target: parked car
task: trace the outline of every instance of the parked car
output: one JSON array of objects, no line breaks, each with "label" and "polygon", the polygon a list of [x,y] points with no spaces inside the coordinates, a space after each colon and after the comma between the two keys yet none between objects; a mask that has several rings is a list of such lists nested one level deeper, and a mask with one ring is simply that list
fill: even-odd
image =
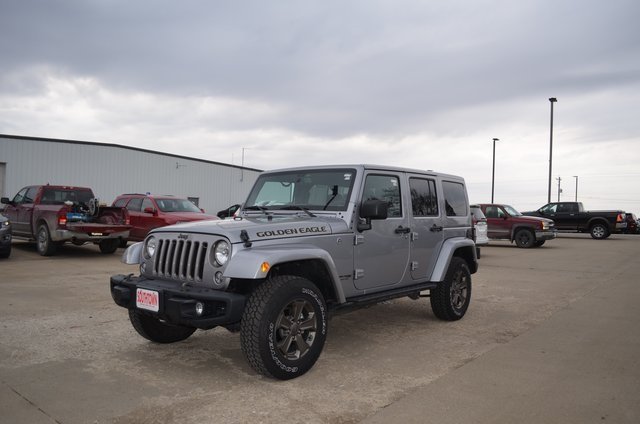
[{"label": "parked car", "polygon": [[123,239],[122,244],[126,244],[126,240],[137,241],[142,241],[151,230],[157,228],[180,223],[205,220],[216,220],[220,219],[216,216],[206,214],[192,202],[188,199],[172,196],[166,196],[139,194],[124,194],[117,197],[113,202],[113,206],[120,207],[125,207],[129,212],[132,227],[127,239]]},{"label": "parked car", "polygon": [[540,247],[548,240],[555,238],[557,233],[553,220],[537,217],[525,216],[509,205],[499,204],[479,204],[480,207],[484,213],[487,219],[488,229],[488,235],[490,239],[505,239],[515,243],[520,248]]},{"label": "parked car", "polygon": [[4,216],[0,214],[0,258],[7,258],[10,256],[11,250],[12,230],[10,220]]},{"label": "parked car", "polygon": [[585,210],[581,202],[554,202],[543,206],[537,210],[523,213],[525,215],[543,217],[551,219],[554,221],[558,230],[578,232],[589,232],[592,238],[597,239],[606,239],[612,233],[625,231],[627,224],[624,212],[619,210],[595,211],[589,211]]},{"label": "parked car", "polygon": [[230,217],[236,216],[240,209],[241,208],[241,204],[235,204],[228,207],[227,208],[217,212],[217,216],[221,219],[229,218]]},{"label": "parked car", "polygon": [[638,225],[638,219],[635,214],[631,213],[626,213],[626,217],[627,227],[624,231],[625,233],[630,234],[638,234],[640,230],[639,226]]},{"label": "parked car", "polygon": [[487,218],[486,217],[478,205],[471,205],[470,209],[472,217],[472,222],[474,226],[474,239],[476,246],[476,252],[479,260],[481,255],[480,247],[485,246],[489,244]]},{"label": "parked car", "polygon": [[99,202],[90,188],[82,187],[51,185],[24,186],[12,199],[2,197],[1,202],[7,205],[4,214],[12,223],[12,237],[36,241],[37,251],[43,256],[53,255],[59,246],[66,242],[81,245],[88,242],[97,244],[101,252],[107,254],[113,253],[118,248],[119,240],[128,236],[130,227],[128,211],[123,208],[106,207]]}]

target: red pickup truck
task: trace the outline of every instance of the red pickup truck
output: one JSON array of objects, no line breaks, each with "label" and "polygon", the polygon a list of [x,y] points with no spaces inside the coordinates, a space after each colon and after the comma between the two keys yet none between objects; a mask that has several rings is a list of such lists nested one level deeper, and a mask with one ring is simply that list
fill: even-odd
[{"label": "red pickup truck", "polygon": [[557,231],[553,220],[539,217],[525,216],[509,205],[497,204],[480,204],[479,206],[487,218],[488,232],[489,239],[505,239],[515,243],[517,247],[523,248],[540,247],[548,240],[554,239],[557,235]]},{"label": "red pickup truck", "polygon": [[90,188],[65,186],[43,185],[35,185],[23,188],[11,199],[4,197],[0,201],[7,205],[3,214],[12,222],[13,237],[37,241],[37,252],[44,256],[53,255],[59,246],[68,241],[78,245],[88,242],[97,243],[102,253],[113,253],[118,247],[121,239],[128,237],[130,229],[129,216],[127,209],[101,206]]}]

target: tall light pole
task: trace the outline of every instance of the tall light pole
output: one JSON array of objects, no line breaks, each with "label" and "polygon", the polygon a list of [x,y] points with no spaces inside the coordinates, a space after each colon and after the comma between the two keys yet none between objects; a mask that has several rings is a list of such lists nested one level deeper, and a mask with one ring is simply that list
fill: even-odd
[{"label": "tall light pole", "polygon": [[548,191],[548,203],[552,202],[551,201],[551,195],[552,173],[552,162],[553,140],[553,114],[554,104],[558,100],[553,97],[549,99],[551,106],[550,129],[550,144],[549,167]]},{"label": "tall light pole", "polygon": [[577,202],[578,186],[578,176],[573,176],[575,179],[575,202]]},{"label": "tall light pole", "polygon": [[493,138],[493,154],[492,175],[492,180],[491,199],[491,203],[494,203],[494,192],[495,172],[495,151],[496,141],[500,141],[499,140],[498,138]]}]

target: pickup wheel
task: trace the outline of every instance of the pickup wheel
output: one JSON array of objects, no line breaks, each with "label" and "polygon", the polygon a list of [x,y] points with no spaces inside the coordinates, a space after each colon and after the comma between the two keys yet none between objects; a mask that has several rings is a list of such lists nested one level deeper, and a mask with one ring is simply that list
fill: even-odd
[{"label": "pickup wheel", "polygon": [[36,238],[36,247],[39,254],[43,256],[50,256],[55,254],[58,245],[52,241],[48,227],[46,223],[41,223],[38,227]]},{"label": "pickup wheel", "polygon": [[115,252],[119,246],[120,244],[120,239],[116,238],[112,238],[114,239],[105,239],[99,242],[99,248],[102,254],[111,254]]},{"label": "pickup wheel", "polygon": [[192,327],[179,326],[166,323],[161,321],[157,318],[143,313],[139,311],[129,309],[129,318],[135,330],[143,337],[153,342],[167,344],[181,341],[186,339],[192,335],[196,329]]},{"label": "pickup wheel", "polygon": [[534,246],[535,241],[535,237],[531,230],[527,229],[520,229],[515,232],[514,240],[518,248],[530,248]]},{"label": "pickup wheel", "polygon": [[594,223],[590,228],[590,234],[593,239],[606,239],[610,234],[607,226],[601,223]]},{"label": "pickup wheel", "polygon": [[471,274],[468,266],[465,260],[459,257],[452,257],[445,279],[434,289],[430,290],[430,300],[432,309],[437,318],[448,321],[453,321],[461,319],[465,314],[468,308],[471,297]]},{"label": "pickup wheel", "polygon": [[284,275],[271,278],[257,287],[248,300],[241,323],[241,345],[243,353],[254,370],[264,375],[278,379],[287,380],[303,375],[314,365],[321,353],[326,339],[328,325],[326,305],[321,293],[313,283],[302,277]]}]

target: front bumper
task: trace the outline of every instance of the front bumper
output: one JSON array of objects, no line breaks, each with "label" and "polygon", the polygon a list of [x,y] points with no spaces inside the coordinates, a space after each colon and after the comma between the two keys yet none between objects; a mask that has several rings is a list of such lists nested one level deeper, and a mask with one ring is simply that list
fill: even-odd
[{"label": "front bumper", "polygon": [[[247,298],[245,295],[231,293],[204,287],[182,286],[170,281],[146,279],[145,278],[118,274],[110,278],[111,295],[116,304],[125,308],[138,310],[150,314],[170,323],[204,329],[209,329],[220,325],[224,326],[240,322]],[[136,294],[138,288],[157,291],[159,295],[159,312],[152,312],[142,309],[138,309],[136,305]],[[197,316],[195,306],[198,301],[204,304],[204,310],[203,315]]]},{"label": "front bumper", "polygon": [[549,240],[553,239],[557,237],[557,230],[553,229],[555,230],[541,231],[536,231],[535,234],[536,240]]}]

